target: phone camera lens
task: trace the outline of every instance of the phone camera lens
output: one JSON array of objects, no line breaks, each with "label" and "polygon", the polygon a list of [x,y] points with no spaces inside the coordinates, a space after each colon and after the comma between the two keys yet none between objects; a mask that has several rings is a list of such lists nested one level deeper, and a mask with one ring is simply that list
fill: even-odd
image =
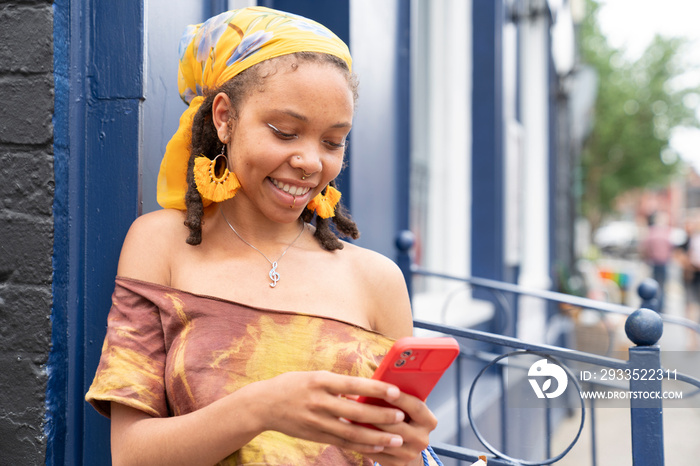
[{"label": "phone camera lens", "polygon": [[394,365],[398,368],[399,367],[401,367],[406,364],[406,360],[402,359],[400,359],[396,361]]},{"label": "phone camera lens", "polygon": [[412,350],[407,350],[403,352],[402,351],[401,356],[403,358],[407,358],[412,355]]}]

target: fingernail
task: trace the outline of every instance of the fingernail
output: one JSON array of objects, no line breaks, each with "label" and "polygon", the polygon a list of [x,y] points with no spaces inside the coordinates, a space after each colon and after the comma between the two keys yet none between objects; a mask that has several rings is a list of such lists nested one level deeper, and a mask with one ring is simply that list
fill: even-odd
[{"label": "fingernail", "polygon": [[376,452],[380,452],[384,450],[384,447],[379,445],[375,445],[373,448],[374,451]]},{"label": "fingernail", "polygon": [[403,440],[402,437],[393,437],[390,441],[389,445],[392,447],[399,447],[403,444]]},{"label": "fingernail", "polygon": [[404,421],[405,417],[405,414],[401,411],[397,411],[396,414],[396,423]]},{"label": "fingernail", "polygon": [[399,396],[400,394],[400,390],[396,387],[391,387],[387,389],[387,396],[390,398],[395,398]]}]

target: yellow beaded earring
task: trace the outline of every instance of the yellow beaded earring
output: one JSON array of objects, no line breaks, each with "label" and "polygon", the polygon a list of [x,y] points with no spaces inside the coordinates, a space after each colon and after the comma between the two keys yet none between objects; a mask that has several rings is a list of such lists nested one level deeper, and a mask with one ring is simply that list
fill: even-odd
[{"label": "yellow beaded earring", "polygon": [[213,159],[201,155],[195,159],[193,173],[196,186],[202,198],[217,203],[234,197],[240,185],[239,181],[235,173],[229,171],[227,158],[225,154],[226,144],[222,148],[222,152]]},{"label": "yellow beaded earring", "polygon": [[335,216],[335,209],[341,197],[341,193],[337,189],[330,185],[326,185],[325,192],[320,193],[316,196],[308,203],[307,208],[313,211],[315,211],[318,216],[325,219]]}]

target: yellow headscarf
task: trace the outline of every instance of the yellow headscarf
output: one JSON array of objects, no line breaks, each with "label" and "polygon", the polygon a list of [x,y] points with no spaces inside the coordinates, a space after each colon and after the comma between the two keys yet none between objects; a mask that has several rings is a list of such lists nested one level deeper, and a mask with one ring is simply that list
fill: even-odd
[{"label": "yellow headscarf", "polygon": [[316,22],[300,16],[262,7],[251,7],[226,12],[212,18],[201,24],[188,26],[181,39],[179,52],[180,58],[178,77],[178,86],[181,97],[189,106],[180,119],[179,127],[167,146],[158,177],[157,196],[158,203],[165,208],[185,209],[185,196],[187,189],[186,174],[190,151],[193,118],[203,101],[203,90],[216,88],[246,69],[271,58],[302,51],[326,53],[342,58],[350,69],[352,61],[347,45],[328,29]]}]

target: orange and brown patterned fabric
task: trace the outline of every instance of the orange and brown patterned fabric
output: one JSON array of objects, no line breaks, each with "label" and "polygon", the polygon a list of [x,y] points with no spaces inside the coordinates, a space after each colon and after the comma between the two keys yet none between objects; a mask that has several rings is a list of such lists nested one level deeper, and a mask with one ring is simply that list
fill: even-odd
[{"label": "orange and brown patterned fabric", "polygon": [[[111,401],[121,403],[159,417],[180,415],[197,410],[252,382],[268,379],[285,372],[325,370],[355,376],[370,377],[394,341],[385,336],[342,321],[299,313],[260,309],[212,297],[197,295],[168,287],[126,278],[117,278],[101,359],[92,385],[85,398],[102,414],[109,417]],[[294,465],[328,464],[339,465],[373,465],[359,454],[335,447],[289,437],[278,432],[266,431],[219,465],[287,464]]]}]

